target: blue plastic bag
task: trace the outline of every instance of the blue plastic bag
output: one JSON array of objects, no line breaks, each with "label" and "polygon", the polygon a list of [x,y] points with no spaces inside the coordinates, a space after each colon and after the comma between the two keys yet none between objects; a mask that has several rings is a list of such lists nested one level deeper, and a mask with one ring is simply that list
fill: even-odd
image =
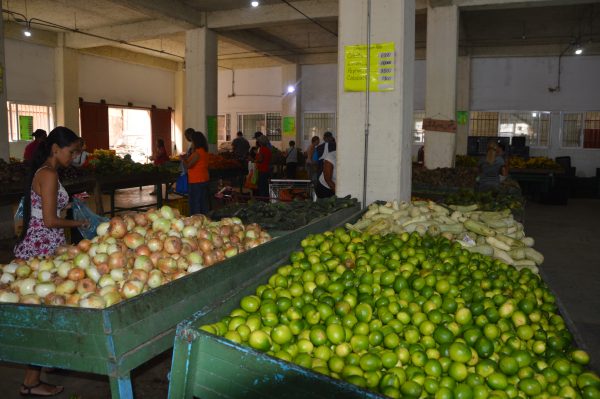
[{"label": "blue plastic bag", "polygon": [[83,202],[75,198],[72,200],[73,220],[84,220],[89,222],[89,227],[84,227],[80,226],[78,228],[82,236],[86,239],[93,239],[97,235],[96,232],[98,225],[104,222],[108,222],[110,219],[96,214]]},{"label": "blue plastic bag", "polygon": [[23,219],[24,201],[24,197],[22,197],[19,203],[19,205],[15,214],[14,219],[16,221],[21,220]]},{"label": "blue plastic bag", "polygon": [[181,175],[177,178],[175,188],[175,192],[179,194],[187,194],[188,192],[188,177],[187,173]]}]

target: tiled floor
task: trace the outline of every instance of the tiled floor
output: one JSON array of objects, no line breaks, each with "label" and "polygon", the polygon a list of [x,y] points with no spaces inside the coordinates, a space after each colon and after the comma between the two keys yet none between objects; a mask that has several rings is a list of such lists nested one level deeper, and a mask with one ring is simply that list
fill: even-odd
[{"label": "tiled floor", "polygon": [[[546,261],[542,267],[544,278],[560,299],[566,313],[565,317],[574,323],[578,340],[591,354],[595,371],[600,370],[600,295],[600,200],[571,199],[568,206],[552,206],[536,204],[528,204],[526,214],[526,231],[536,239],[536,247],[545,255]],[[101,376],[58,370],[54,373],[46,376],[48,381],[66,385],[65,393],[56,397],[60,399],[82,398],[89,399],[109,398],[110,393],[107,379]],[[137,398],[150,399],[167,397],[168,384],[167,375],[170,365],[171,358],[169,351],[133,372],[134,390]],[[23,376],[22,366],[2,364],[0,368],[0,397],[7,399],[19,398],[18,388]],[[152,198],[147,193],[152,189],[146,188],[140,193],[138,189],[133,189],[119,195],[118,202],[124,206],[128,203],[151,202]]]}]

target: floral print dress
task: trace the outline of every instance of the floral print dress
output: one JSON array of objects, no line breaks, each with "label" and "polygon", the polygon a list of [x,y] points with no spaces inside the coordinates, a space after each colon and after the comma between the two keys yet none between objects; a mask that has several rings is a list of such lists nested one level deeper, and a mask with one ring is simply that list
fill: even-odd
[{"label": "floral print dress", "polygon": [[[31,217],[25,238],[15,246],[14,252],[16,257],[22,259],[29,259],[33,257],[53,255],[58,246],[65,244],[66,239],[62,228],[49,228],[44,225],[42,211],[42,197],[31,188]],[[69,196],[59,180],[59,185],[57,195],[57,215],[66,207],[69,201]]]}]

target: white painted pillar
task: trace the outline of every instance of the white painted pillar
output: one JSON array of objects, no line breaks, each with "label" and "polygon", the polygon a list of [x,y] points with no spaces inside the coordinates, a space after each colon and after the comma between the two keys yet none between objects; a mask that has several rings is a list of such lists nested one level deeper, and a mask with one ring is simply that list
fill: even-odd
[{"label": "white painted pillar", "polygon": [[[470,111],[470,66],[471,60],[470,56],[458,56],[457,73],[457,85],[456,108],[457,111]],[[456,143],[456,154],[463,155],[467,155],[467,147],[469,124],[468,118],[465,124],[457,124]]]},{"label": "white painted pillar", "polygon": [[79,106],[78,55],[77,51],[64,46],[64,34],[58,34],[58,46],[55,50],[55,73],[56,95],[56,124],[59,126],[65,126],[79,134]]},{"label": "white painted pillar", "polygon": [[174,116],[175,132],[174,143],[177,149],[177,153],[182,153],[186,151],[188,146],[187,141],[183,138],[183,134],[187,126],[184,125],[184,115],[185,93],[185,72],[183,69],[183,63],[178,63],[178,69],[175,73],[175,103]]},{"label": "white painted pillar", "polygon": [[[218,76],[217,71],[217,38],[214,32],[206,28],[198,28],[186,32],[185,80],[184,125],[202,131],[209,140],[209,151],[216,152],[217,147],[217,133],[216,129]],[[208,127],[209,118],[214,118],[215,128],[213,137],[209,134]]]},{"label": "white painted pillar", "polygon": [[[339,0],[338,78],[337,165],[337,196],[350,194],[362,201],[364,193],[367,205],[376,200],[406,200],[410,199],[411,179],[411,155],[413,107],[415,4],[414,0],[381,0],[371,1],[370,44],[394,42],[395,53],[393,91],[370,93],[370,110],[368,116],[366,110],[366,93],[344,91],[345,71],[345,45],[367,44],[368,0]],[[365,123],[369,119],[368,153],[365,154]],[[366,194],[363,188],[365,155],[367,159]]]},{"label": "white painted pillar", "polygon": [[[438,7],[428,7],[427,14],[426,81],[426,101],[425,114],[426,118],[442,120],[456,120],[456,87],[458,44],[458,25],[459,11],[456,5]],[[456,140],[456,133],[425,131],[425,166],[431,169],[442,167],[451,167],[454,163]]]},{"label": "white painted pillar", "polygon": [[[290,139],[296,141],[296,147],[301,148],[301,134],[300,130],[301,118],[301,65],[295,64],[282,66],[282,93],[284,93],[282,100],[282,130],[281,149],[284,150],[288,148]],[[285,125],[284,127],[285,118],[294,118],[295,131],[293,136],[285,135]],[[288,93],[288,86],[293,86],[295,91],[291,93]]]},{"label": "white painted pillar", "polygon": [[[6,89],[6,80],[7,80],[5,64],[4,41],[4,22],[0,17],[0,104],[3,104],[0,114],[0,158],[8,162],[10,155],[8,133],[8,120],[6,108],[4,106],[7,100]],[[0,239],[10,238],[14,236],[14,223],[12,206],[8,205],[2,205],[0,208]]]}]

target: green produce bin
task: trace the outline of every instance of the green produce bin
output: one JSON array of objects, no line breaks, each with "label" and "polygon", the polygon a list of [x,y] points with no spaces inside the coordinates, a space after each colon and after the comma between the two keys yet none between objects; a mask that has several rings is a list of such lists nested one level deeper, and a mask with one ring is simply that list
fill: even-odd
[{"label": "green produce bin", "polygon": [[35,305],[0,304],[0,361],[60,368],[109,376],[112,398],[134,398],[129,374],[133,369],[173,346],[173,338],[178,323],[214,303],[246,286],[249,276],[259,275],[268,266],[280,261],[283,248],[287,251],[296,245],[300,238],[312,232],[324,230],[358,213],[360,208],[356,207],[341,210],[281,237],[224,261],[215,266],[196,272],[129,300],[103,310]]},{"label": "green produce bin", "polygon": [[217,302],[195,314],[191,319],[183,322],[178,327],[175,340],[169,390],[169,399],[179,399],[196,397],[204,399],[219,398],[331,398],[337,397],[350,398],[383,398],[383,396],[364,390],[346,382],[318,374],[294,364],[271,357],[263,353],[200,330],[200,326],[218,321],[238,307],[241,298],[254,292],[257,286],[266,282],[279,266],[289,262],[289,256],[291,252],[307,234],[320,232],[357,220],[364,211],[360,211],[349,217],[342,218],[341,212],[337,212],[334,218],[322,219],[294,232],[273,241],[269,249],[277,260],[265,268],[266,262],[246,267],[238,276],[244,283],[229,292]]}]

